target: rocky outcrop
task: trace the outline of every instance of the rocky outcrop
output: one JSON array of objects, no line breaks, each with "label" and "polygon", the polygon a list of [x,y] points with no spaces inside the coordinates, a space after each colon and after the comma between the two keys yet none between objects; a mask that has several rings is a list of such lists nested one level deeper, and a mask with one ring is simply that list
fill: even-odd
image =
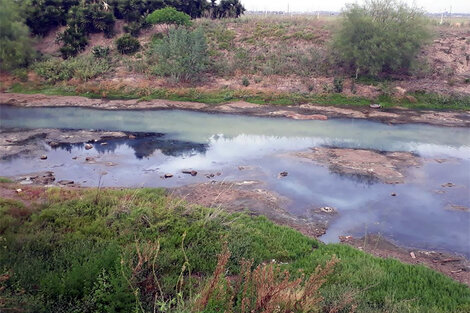
[{"label": "rocky outcrop", "polygon": [[370,150],[356,149],[318,147],[320,148],[313,148],[308,151],[294,153],[295,156],[313,161],[329,167],[331,171],[342,174],[348,175],[369,177],[376,180],[391,184],[404,183],[406,171],[409,167],[418,167],[421,163],[420,158],[409,152],[382,152]]}]

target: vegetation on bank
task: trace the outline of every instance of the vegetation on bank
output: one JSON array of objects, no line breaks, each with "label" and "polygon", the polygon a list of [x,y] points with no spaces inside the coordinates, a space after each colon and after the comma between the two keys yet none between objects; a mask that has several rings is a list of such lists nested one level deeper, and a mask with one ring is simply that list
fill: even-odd
[{"label": "vegetation on bank", "polygon": [[202,88],[139,88],[116,86],[116,88],[108,86],[84,85],[77,86],[65,85],[44,85],[38,86],[18,83],[9,88],[8,92],[31,94],[41,94],[63,96],[80,96],[97,99],[122,100],[136,99],[143,101],[155,99],[161,99],[179,101],[197,102],[216,105],[239,101],[243,101],[263,105],[273,105],[277,106],[307,104],[349,106],[353,107],[362,106],[367,107],[372,103],[379,103],[383,108],[403,107],[413,109],[456,110],[470,110],[470,96],[455,95],[451,96],[421,92],[411,93],[412,98],[395,98],[384,94],[378,99],[372,99],[356,96],[348,96],[338,93],[331,93],[325,94],[281,92],[274,93],[254,90],[226,89],[209,90]]},{"label": "vegetation on bank", "polygon": [[[160,189],[115,190],[105,189],[46,189],[27,186],[19,195],[22,200],[0,199],[0,206],[0,310],[21,309],[26,312],[220,312],[232,307],[234,312],[261,312],[268,307],[254,301],[276,293],[272,299],[283,302],[276,312],[287,312],[288,305],[303,299],[309,300],[306,312],[403,312],[466,312],[470,307],[470,289],[438,273],[424,267],[403,264],[395,260],[376,258],[348,246],[333,244],[322,244],[291,229],[274,224],[263,217],[225,213],[218,210],[191,205],[167,195]],[[315,270],[319,264],[323,270]]]}]

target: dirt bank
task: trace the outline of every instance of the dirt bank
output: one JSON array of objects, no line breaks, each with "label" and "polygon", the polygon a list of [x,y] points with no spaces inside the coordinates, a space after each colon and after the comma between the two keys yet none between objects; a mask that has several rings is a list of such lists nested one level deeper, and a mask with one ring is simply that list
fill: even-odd
[{"label": "dirt bank", "polygon": [[363,177],[391,184],[404,183],[407,168],[416,167],[421,164],[421,160],[414,154],[407,152],[382,152],[370,150],[358,149],[336,148],[319,147],[313,148],[308,151],[293,153],[291,155],[313,161],[323,165],[328,166],[331,171],[339,174]]},{"label": "dirt bank", "polygon": [[382,258],[393,258],[405,263],[414,264],[420,264],[442,273],[460,282],[470,286],[470,261],[461,256],[434,251],[420,250],[400,247],[380,236],[376,235],[371,235],[361,238],[354,238],[350,236],[343,236],[339,239],[344,243],[353,246],[361,250]]},{"label": "dirt bank", "polygon": [[181,198],[190,203],[214,208],[218,208],[230,212],[243,212],[255,215],[262,215],[279,224],[291,227],[310,237],[317,237],[324,234],[328,226],[327,222],[323,220],[301,219],[293,216],[284,209],[289,201],[289,200],[272,191],[263,188],[263,184],[258,181],[214,182],[190,185],[171,189],[169,192],[175,196]]},{"label": "dirt bank", "polygon": [[53,96],[38,94],[0,93],[0,104],[4,104],[25,107],[82,107],[111,110],[142,109],[171,109],[194,110],[206,112],[214,112],[240,114],[259,116],[277,116],[305,120],[303,119],[324,120],[330,118],[344,118],[367,119],[391,124],[420,123],[443,126],[462,127],[470,127],[470,112],[454,112],[432,111],[427,110],[417,111],[402,108],[386,109],[374,109],[367,107],[351,108],[310,104],[284,106],[260,105],[241,101],[217,105],[209,105],[205,103],[164,100],[158,100],[141,101],[137,99],[133,100],[119,100],[93,99],[77,96]]}]

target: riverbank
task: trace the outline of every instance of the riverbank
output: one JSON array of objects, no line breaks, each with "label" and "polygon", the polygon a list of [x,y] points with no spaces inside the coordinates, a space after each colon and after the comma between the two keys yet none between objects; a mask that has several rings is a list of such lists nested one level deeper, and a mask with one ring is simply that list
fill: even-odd
[{"label": "riverbank", "polygon": [[[338,307],[349,310],[353,307],[360,311],[388,312],[392,308],[399,311],[405,310],[451,312],[464,312],[470,304],[470,288],[425,267],[407,265],[391,259],[380,259],[345,245],[320,243],[291,229],[273,224],[265,218],[225,212],[193,205],[167,194],[162,189],[101,189],[24,187],[20,192],[17,185],[1,183],[1,234],[3,243],[0,263],[6,272],[2,273],[0,282],[2,289],[0,305],[2,309],[55,310],[65,305],[77,307],[95,307],[104,301],[126,308],[134,307],[137,300],[144,309],[152,309],[161,295],[166,302],[179,296],[180,305],[190,310],[198,296],[210,282],[211,273],[216,269],[217,254],[222,252],[225,240],[232,255],[227,264],[227,277],[237,278],[242,258],[253,259],[253,267],[268,261],[279,265],[296,277],[299,269],[309,277],[317,265],[323,265],[335,255],[339,260],[331,274],[325,274],[325,281],[318,294],[321,298],[317,308],[327,311]],[[175,289],[180,280],[182,289]]]},{"label": "riverbank", "polygon": [[413,110],[399,107],[389,108],[371,108],[367,106],[349,107],[310,104],[288,105],[278,106],[280,105],[259,104],[243,101],[208,104],[199,102],[153,99],[134,99],[112,100],[100,98],[91,98],[80,96],[64,96],[37,94],[5,93],[0,93],[0,103],[23,107],[81,107],[108,110],[145,110],[170,109],[189,110],[216,113],[225,113],[261,116],[283,117],[302,120],[324,120],[330,118],[348,118],[372,120],[392,124],[420,123],[440,126],[459,127],[470,127],[470,111],[451,111]]}]

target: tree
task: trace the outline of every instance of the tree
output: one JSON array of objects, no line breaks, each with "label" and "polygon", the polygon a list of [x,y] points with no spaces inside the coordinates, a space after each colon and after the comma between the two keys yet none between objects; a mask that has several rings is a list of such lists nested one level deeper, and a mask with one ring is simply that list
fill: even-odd
[{"label": "tree", "polygon": [[31,46],[31,41],[28,28],[25,24],[20,12],[20,8],[16,2],[12,0],[0,0],[0,69],[5,70],[12,70],[18,67],[25,66],[29,63],[33,56],[34,52]]},{"label": "tree", "polygon": [[190,26],[191,22],[191,18],[188,14],[179,11],[172,7],[165,7],[165,8],[154,11],[146,17],[146,21],[151,24],[161,24],[183,26]]},{"label": "tree", "polygon": [[355,73],[357,77],[360,73],[374,76],[381,74],[387,75],[397,73],[406,73],[423,45],[430,36],[426,20],[422,11],[393,0],[368,0],[364,5],[352,4],[348,5],[343,13],[343,18],[341,28],[334,38],[333,48],[346,69]]},{"label": "tree", "polygon": [[221,0],[215,11],[215,17],[218,18],[237,18],[245,12],[245,9],[239,0]]}]

